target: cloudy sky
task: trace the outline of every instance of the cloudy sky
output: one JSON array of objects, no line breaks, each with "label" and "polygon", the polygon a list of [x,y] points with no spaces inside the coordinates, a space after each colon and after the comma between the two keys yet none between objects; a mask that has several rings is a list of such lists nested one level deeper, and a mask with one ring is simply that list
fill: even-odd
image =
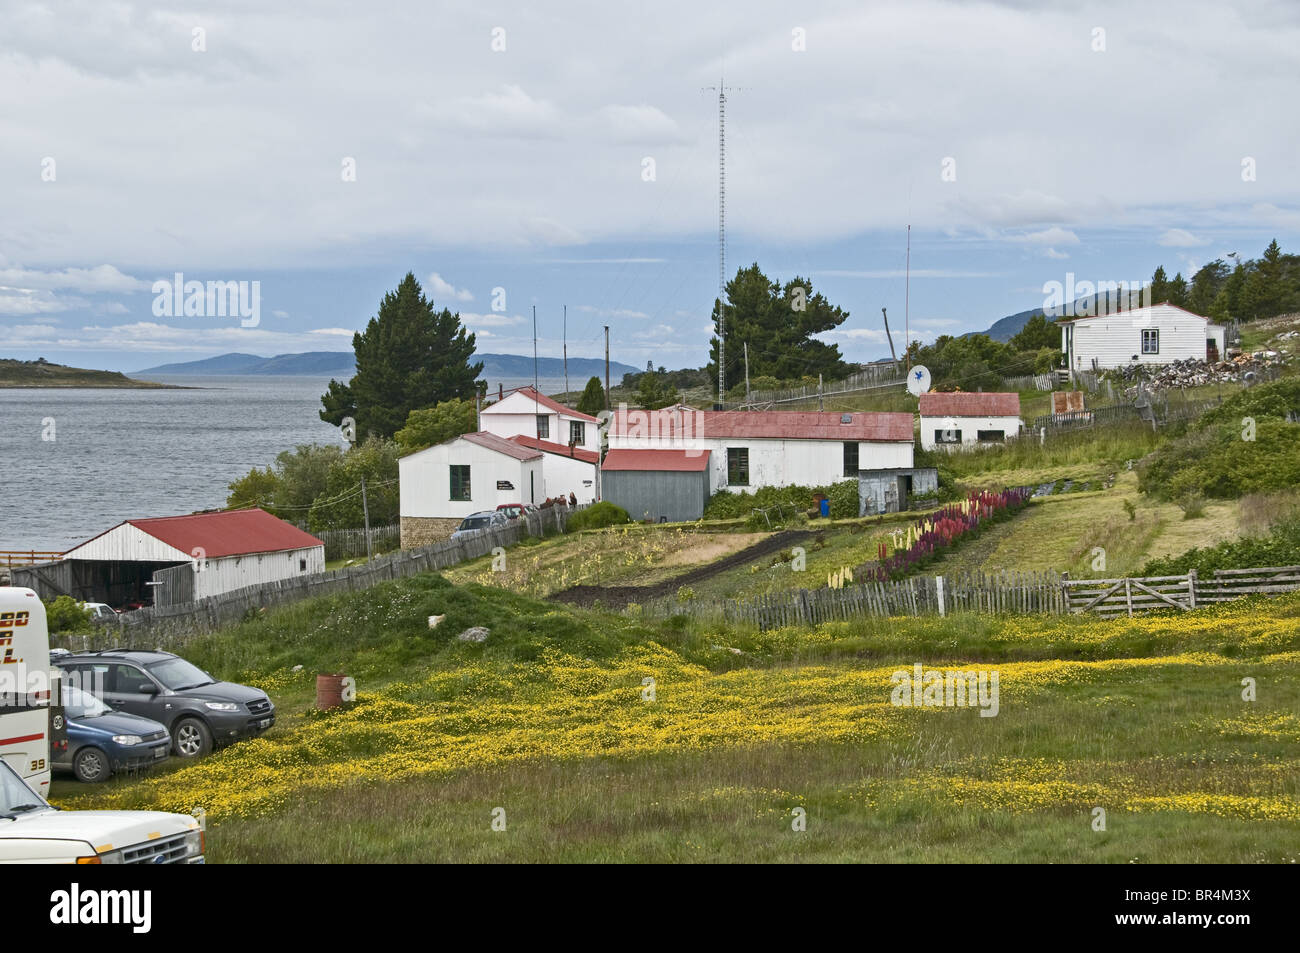
[{"label": "cloudy sky", "polygon": [[[1003,315],[1041,305],[1046,281],[1144,279],[1162,262],[1171,275],[1233,252],[1256,257],[1273,236],[1290,252],[1300,245],[1299,3],[1283,2],[836,3],[334,2],[288,5],[232,0],[209,4],[0,0],[0,341],[0,354],[127,370],[232,351],[346,350],[384,292],[413,270],[437,303],[460,311],[484,351],[531,353],[531,308],[537,306],[541,354],[560,354],[562,306],[568,305],[569,354],[599,357],[606,323],[616,361],[699,367],[705,360],[717,278],[717,84],[728,84],[727,269],[757,261],[773,277],[805,276],[852,316],[832,339],[854,360],[887,356],[879,309],[903,323],[906,226],[911,225],[910,331],[919,338],[984,328]],[[158,315],[152,285],[179,272],[188,280],[260,282],[260,317]]]}]

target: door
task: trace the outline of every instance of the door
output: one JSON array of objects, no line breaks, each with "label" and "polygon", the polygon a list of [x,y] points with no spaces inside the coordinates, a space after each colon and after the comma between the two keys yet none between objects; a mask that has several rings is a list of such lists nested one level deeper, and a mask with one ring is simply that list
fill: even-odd
[{"label": "door", "polygon": [[106,686],[104,700],[112,707],[118,710],[145,717],[156,718],[154,711],[158,694],[157,684],[137,666],[121,663],[111,663],[106,678]]}]

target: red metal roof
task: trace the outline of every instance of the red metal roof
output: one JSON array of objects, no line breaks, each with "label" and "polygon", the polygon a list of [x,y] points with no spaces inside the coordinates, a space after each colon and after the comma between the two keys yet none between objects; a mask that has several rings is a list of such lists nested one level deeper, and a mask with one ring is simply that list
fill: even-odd
[{"label": "red metal roof", "polygon": [[967,416],[971,417],[1020,416],[1020,399],[1018,393],[928,392],[919,397],[919,413],[924,416]]},{"label": "red metal roof", "polygon": [[[534,400],[543,407],[560,414],[580,420],[596,423],[598,419],[566,406],[541,393],[530,386],[525,386],[516,389],[510,393],[521,394]],[[501,400],[482,409],[484,413],[491,412],[493,408],[499,405]],[[503,400],[511,395],[506,394]]]},{"label": "red metal roof", "polygon": [[614,449],[607,452],[601,469],[608,471],[663,471],[696,472],[705,470],[709,462],[710,451],[702,451],[634,449]]},{"label": "red metal roof", "polygon": [[133,519],[125,521],[143,532],[191,556],[195,548],[201,547],[208,558],[292,550],[322,546],[322,540],[260,509],[249,509],[158,518]]},{"label": "red metal roof", "polygon": [[911,414],[898,412],[852,412],[736,411],[700,411],[680,406],[657,411],[621,410],[614,413],[610,434],[631,437],[643,436],[660,438],[831,440],[840,441],[913,442],[913,419]]},{"label": "red metal roof", "polygon": [[516,435],[507,439],[525,447],[575,459],[590,464],[595,464],[599,462],[599,456],[596,452],[578,447],[571,448],[567,446],[524,435]]},{"label": "red metal roof", "polygon": [[486,432],[477,432],[462,435],[464,439],[486,448],[512,457],[522,461],[537,459],[541,457],[541,453],[521,446],[497,435]]}]

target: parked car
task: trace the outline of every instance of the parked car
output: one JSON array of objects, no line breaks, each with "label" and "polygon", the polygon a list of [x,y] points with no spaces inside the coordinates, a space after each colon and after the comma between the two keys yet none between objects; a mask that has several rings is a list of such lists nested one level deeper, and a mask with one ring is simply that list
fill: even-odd
[{"label": "parked car", "polygon": [[167,728],[160,722],[114,710],[90,693],[71,686],[65,686],[62,691],[69,743],[65,749],[52,754],[53,767],[71,770],[79,781],[90,783],[104,781],[117,771],[142,769],[163,762],[167,757],[172,742]]},{"label": "parked car", "polygon": [[98,602],[85,602],[82,606],[91,612],[91,622],[98,622],[115,621],[118,615],[117,611],[107,604]]},{"label": "parked car", "polygon": [[275,707],[265,692],[251,687],[216,680],[193,664],[169,652],[138,650],[109,650],[100,652],[70,654],[51,660],[65,673],[65,683],[89,692],[116,710],[162,722],[171,736],[173,753],[187,760],[208,754],[217,746],[260,734],[275,724]]},{"label": "parked car", "polygon": [[133,864],[204,864],[205,836],[197,819],[187,815],[150,811],[83,811],[55,809],[29,787],[6,762],[0,758],[0,822],[0,863]]},{"label": "parked car", "polygon": [[452,533],[450,538],[454,540],[466,535],[488,529],[497,528],[508,524],[508,517],[499,510],[477,512],[463,519],[457,529]]},{"label": "parked car", "polygon": [[503,513],[510,519],[517,519],[522,516],[537,512],[537,508],[531,504],[515,503],[507,503],[498,505],[497,512]]}]

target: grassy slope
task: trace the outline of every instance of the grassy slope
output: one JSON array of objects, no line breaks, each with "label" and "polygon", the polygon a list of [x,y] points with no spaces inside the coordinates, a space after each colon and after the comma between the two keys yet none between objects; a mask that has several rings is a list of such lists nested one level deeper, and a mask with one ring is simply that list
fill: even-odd
[{"label": "grassy slope", "polygon": [[[424,576],[279,610],[194,645],[190,656],[222,675],[266,685],[281,706],[282,720],[267,737],[227,749],[199,764],[90,788],[60,780],[54,796],[67,806],[206,808],[212,823],[209,843],[213,861],[646,860],[1284,861],[1300,859],[1300,679],[1300,596],[1185,615],[1114,621],[975,617],[877,620],[767,633],[724,628],[648,627],[627,618],[556,607],[497,590]],[[999,670],[1002,713],[989,719],[965,709],[913,710],[889,706],[889,672],[917,661]],[[358,677],[359,703],[323,716],[310,711],[310,672],[342,670]],[[488,624],[493,634],[481,647],[453,639],[467,624]],[[1243,703],[1238,682],[1247,675],[1259,680],[1260,701]],[[1098,805],[1110,813],[1107,833],[1092,832],[1089,812]],[[808,811],[808,833],[792,832],[790,810],[799,805]],[[507,831],[491,831],[491,810],[505,808]],[[656,701],[642,701],[642,679],[656,678]],[[424,618],[435,611],[449,615],[442,627],[429,631]]]}]

